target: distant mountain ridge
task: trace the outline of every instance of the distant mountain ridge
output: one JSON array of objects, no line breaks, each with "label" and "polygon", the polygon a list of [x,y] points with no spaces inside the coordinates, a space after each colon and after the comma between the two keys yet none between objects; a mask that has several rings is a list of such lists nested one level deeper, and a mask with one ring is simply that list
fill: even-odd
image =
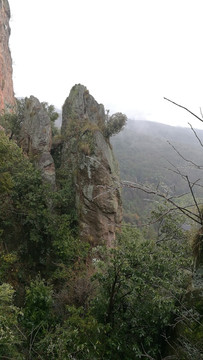
[{"label": "distant mountain ridge", "polygon": [[[139,132],[141,134],[148,134],[161,137],[167,140],[171,141],[177,141],[181,143],[196,143],[197,141],[191,129],[192,128],[186,127],[174,126],[168,125],[161,123],[145,120],[130,120],[129,118],[125,131],[131,130]],[[198,133],[199,138],[200,137],[203,141],[203,130],[197,129],[194,130]],[[123,132],[119,134],[121,135],[120,136],[125,133]]]},{"label": "distant mountain ridge", "polygon": [[[160,182],[165,184],[173,191],[177,194],[188,192],[188,185],[182,178],[175,173],[178,168],[182,174],[187,174],[192,182],[202,178],[203,156],[203,149],[193,131],[189,128],[176,127],[154,122],[142,120],[129,120],[125,129],[119,134],[111,139],[115,155],[119,163],[121,180],[136,181],[143,183],[151,183],[157,186]],[[123,189],[123,193],[124,213],[141,215],[148,205],[143,199],[147,196],[137,191],[127,190]],[[203,142],[203,130],[195,130],[199,139]],[[202,188],[199,186],[198,196],[202,198]],[[198,165],[193,167],[192,163]],[[200,180],[200,186],[203,181]]]}]

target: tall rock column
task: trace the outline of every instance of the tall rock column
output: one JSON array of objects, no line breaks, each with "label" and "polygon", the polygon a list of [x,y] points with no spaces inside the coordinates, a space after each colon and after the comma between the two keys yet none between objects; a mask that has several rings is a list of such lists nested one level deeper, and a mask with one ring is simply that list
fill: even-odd
[{"label": "tall rock column", "polygon": [[10,9],[9,4],[7,0],[0,0],[0,112],[3,110],[7,111],[15,106],[15,101],[14,96],[12,76],[12,61],[9,47],[10,25],[9,27],[10,13]]},{"label": "tall rock column", "polygon": [[76,196],[76,204],[80,228],[80,237],[97,245],[103,242],[110,246],[114,246],[115,234],[120,227],[122,216],[121,198],[119,182],[119,175],[118,166],[113,154],[109,140],[102,134],[105,126],[105,113],[103,105],[98,104],[85,87],[79,84],[74,86],[64,104],[63,109],[62,136],[64,140],[62,152],[62,167],[67,168],[73,179]]},{"label": "tall rock column", "polygon": [[37,98],[32,95],[29,99],[27,98],[25,102],[24,118],[22,123],[19,143],[23,150],[28,156],[32,158],[37,168],[41,170],[42,175],[43,179],[53,187],[55,186],[55,167],[53,159],[50,152],[52,144],[52,137],[51,122],[47,112]]}]

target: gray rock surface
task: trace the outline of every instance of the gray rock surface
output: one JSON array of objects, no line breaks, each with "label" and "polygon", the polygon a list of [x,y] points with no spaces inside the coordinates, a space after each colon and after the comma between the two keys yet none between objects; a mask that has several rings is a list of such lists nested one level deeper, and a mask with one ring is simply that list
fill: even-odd
[{"label": "gray rock surface", "polygon": [[37,168],[41,170],[43,179],[49,183],[53,188],[55,185],[55,168],[53,159],[50,153],[52,144],[52,139],[51,122],[49,117],[46,111],[38,99],[32,96],[28,99],[26,99],[25,104],[24,119],[22,124],[19,143],[25,153],[31,158],[32,158]]},{"label": "gray rock surface", "polygon": [[64,104],[63,109],[62,136],[64,140],[62,154],[62,166],[68,166],[69,172],[74,179],[74,185],[76,193],[76,205],[79,218],[80,230],[80,236],[94,245],[100,244],[103,242],[110,246],[114,245],[116,231],[120,229],[122,217],[121,196],[120,191],[118,166],[113,154],[112,148],[108,139],[104,137],[102,129],[104,129],[105,123],[105,113],[103,105],[98,104],[94,98],[90,95],[88,90],[84,86],[79,84],[74,86]]},{"label": "gray rock surface", "polygon": [[12,72],[12,61],[9,46],[10,28],[9,24],[10,16],[10,9],[9,4],[7,0],[0,0],[0,111],[5,110],[3,111],[8,111],[15,107],[15,101],[13,87]]}]

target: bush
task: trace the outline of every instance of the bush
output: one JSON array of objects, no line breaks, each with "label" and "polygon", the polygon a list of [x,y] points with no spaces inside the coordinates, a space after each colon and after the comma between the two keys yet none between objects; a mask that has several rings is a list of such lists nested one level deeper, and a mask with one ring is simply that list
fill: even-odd
[{"label": "bush", "polygon": [[126,228],[118,240],[117,248],[109,250],[109,256],[104,262],[100,261],[96,262],[100,266],[95,277],[97,283],[97,294],[93,301],[93,306],[92,311],[98,322],[109,326],[109,340],[106,344],[106,350],[112,354],[109,358],[119,359],[123,358],[128,359],[138,359],[145,351],[149,356],[157,358],[161,348],[164,330],[170,323],[173,316],[177,310],[176,305],[177,301],[185,291],[185,279],[186,275],[183,269],[186,268],[188,260],[185,257],[181,247],[175,253],[165,243],[157,245],[152,241],[144,240],[137,230]]},{"label": "bush", "polygon": [[14,290],[11,285],[7,283],[3,283],[0,287],[0,358],[4,359],[8,358],[17,359],[22,359],[22,358],[17,349],[17,345],[19,345],[21,341],[20,337],[20,333],[18,330],[18,316],[21,314],[19,309],[13,305]]},{"label": "bush", "polygon": [[127,122],[127,116],[121,113],[116,113],[109,117],[108,113],[106,116],[106,122],[104,130],[104,136],[108,138],[116,134],[117,134],[123,129]]},{"label": "bush", "polygon": [[24,116],[25,103],[25,99],[23,98],[21,99],[16,99],[16,107],[12,108],[10,112],[5,112],[3,111],[0,115],[0,125],[1,125],[5,128],[6,132],[11,140],[14,136],[17,140],[19,135],[22,123]]},{"label": "bush", "polygon": [[25,327],[31,330],[38,329],[38,327],[43,328],[50,324],[52,317],[51,313],[53,301],[52,300],[52,287],[45,284],[45,281],[38,277],[31,282],[29,287],[26,290],[25,306],[23,323]]}]

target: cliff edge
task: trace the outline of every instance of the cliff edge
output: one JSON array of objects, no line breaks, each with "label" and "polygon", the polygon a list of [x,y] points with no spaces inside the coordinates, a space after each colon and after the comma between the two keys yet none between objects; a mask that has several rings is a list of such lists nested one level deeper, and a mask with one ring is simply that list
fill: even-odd
[{"label": "cliff edge", "polygon": [[12,61],[9,46],[10,28],[9,24],[10,16],[10,9],[9,4],[7,0],[0,0],[0,112],[3,110],[8,111],[14,107],[15,103],[13,87],[12,74]]}]

